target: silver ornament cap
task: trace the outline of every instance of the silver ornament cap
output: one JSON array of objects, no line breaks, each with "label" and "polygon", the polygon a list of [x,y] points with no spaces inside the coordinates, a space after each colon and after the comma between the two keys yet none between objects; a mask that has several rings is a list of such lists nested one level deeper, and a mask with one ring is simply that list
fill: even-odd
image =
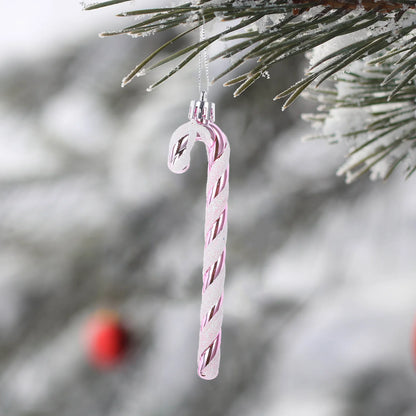
[{"label": "silver ornament cap", "polygon": [[201,124],[206,124],[209,122],[215,122],[215,104],[207,101],[207,92],[202,90],[199,101],[192,100],[190,104],[189,112],[188,116],[189,120],[194,120]]}]

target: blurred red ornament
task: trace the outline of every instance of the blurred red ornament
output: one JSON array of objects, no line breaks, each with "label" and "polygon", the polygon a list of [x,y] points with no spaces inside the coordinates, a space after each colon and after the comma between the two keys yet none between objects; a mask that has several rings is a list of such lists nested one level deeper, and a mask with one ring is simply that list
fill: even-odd
[{"label": "blurred red ornament", "polygon": [[128,339],[127,332],[122,323],[118,314],[110,310],[104,310],[96,312],[87,324],[86,331],[86,345],[89,358],[92,364],[97,367],[107,369],[111,368],[120,363],[126,354]]}]

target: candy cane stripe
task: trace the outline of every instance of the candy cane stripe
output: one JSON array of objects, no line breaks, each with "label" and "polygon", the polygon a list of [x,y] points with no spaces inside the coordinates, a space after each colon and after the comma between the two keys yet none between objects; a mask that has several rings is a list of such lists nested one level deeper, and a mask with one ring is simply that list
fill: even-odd
[{"label": "candy cane stripe", "polygon": [[202,141],[206,147],[208,161],[206,195],[206,208],[204,234],[205,242],[202,281],[202,296],[200,314],[200,335],[198,351],[198,375],[205,379],[214,379],[218,374],[220,359],[220,349],[222,333],[221,328],[223,317],[223,305],[225,270],[229,184],[229,165],[230,149],[227,138],[218,126],[211,120],[205,119],[201,121],[193,119],[198,113],[191,110],[191,121],[179,127],[172,135],[168,160],[169,168],[176,173],[183,173],[188,169],[190,161],[190,152],[195,141]]}]

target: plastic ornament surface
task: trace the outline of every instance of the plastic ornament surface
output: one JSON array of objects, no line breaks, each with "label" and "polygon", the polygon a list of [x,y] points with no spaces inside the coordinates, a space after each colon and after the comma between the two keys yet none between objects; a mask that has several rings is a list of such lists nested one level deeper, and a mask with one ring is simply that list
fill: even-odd
[{"label": "plastic ornament surface", "polygon": [[85,334],[85,341],[88,357],[91,363],[96,367],[103,369],[108,369],[112,368],[121,362],[125,355],[127,348],[127,343],[128,339],[127,332],[122,323],[119,317],[115,312],[108,310],[101,310],[94,314],[87,323]]},{"label": "plastic ornament surface", "polygon": [[200,314],[200,331],[198,353],[198,374],[201,378],[209,380],[214,378],[218,375],[220,360],[221,330],[222,325],[227,231],[228,198],[229,192],[229,167],[230,147],[226,136],[215,123],[215,105],[206,101],[206,93],[202,92],[200,100],[196,102],[191,102],[189,117],[190,121],[180,126],[173,134],[170,141],[168,159],[168,167],[175,173],[180,174],[186,172],[190,165],[191,150],[195,142],[199,141],[205,144],[208,160],[208,168],[206,192],[205,234],[205,241],[202,276],[202,298]]}]

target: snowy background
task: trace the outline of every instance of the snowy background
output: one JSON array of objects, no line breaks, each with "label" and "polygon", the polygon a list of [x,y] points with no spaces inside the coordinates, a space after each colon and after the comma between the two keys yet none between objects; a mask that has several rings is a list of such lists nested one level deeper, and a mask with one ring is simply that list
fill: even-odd
[{"label": "snowy background", "polygon": [[[144,42],[126,37],[99,39],[97,33],[124,23],[112,17],[121,7],[83,13],[77,1],[1,2],[0,59],[0,415],[179,416],[412,416],[416,415],[416,381],[411,354],[411,334],[416,311],[415,247],[416,243],[416,178],[372,183],[366,178],[348,187],[335,174],[345,149],[322,142],[301,142],[300,138],[308,132],[308,126],[299,120],[300,112],[311,109],[302,101],[285,114],[271,100],[273,93],[290,84],[302,70],[302,62],[294,61],[281,66],[236,101],[231,90],[216,87],[213,93],[218,109],[217,121],[231,140],[232,160],[225,314],[220,377],[211,383],[196,378],[196,362],[203,241],[204,195],[206,164],[203,146],[194,150],[193,163],[187,175],[175,176],[166,167],[167,148],[172,131],[186,120],[188,103],[196,95],[196,67],[191,66],[152,93],[145,92],[153,76],[138,79],[122,90],[120,80],[161,38],[147,38]],[[135,339],[126,360],[114,370],[103,372],[90,365],[84,349],[82,334],[91,315],[102,307],[118,311]]]}]

